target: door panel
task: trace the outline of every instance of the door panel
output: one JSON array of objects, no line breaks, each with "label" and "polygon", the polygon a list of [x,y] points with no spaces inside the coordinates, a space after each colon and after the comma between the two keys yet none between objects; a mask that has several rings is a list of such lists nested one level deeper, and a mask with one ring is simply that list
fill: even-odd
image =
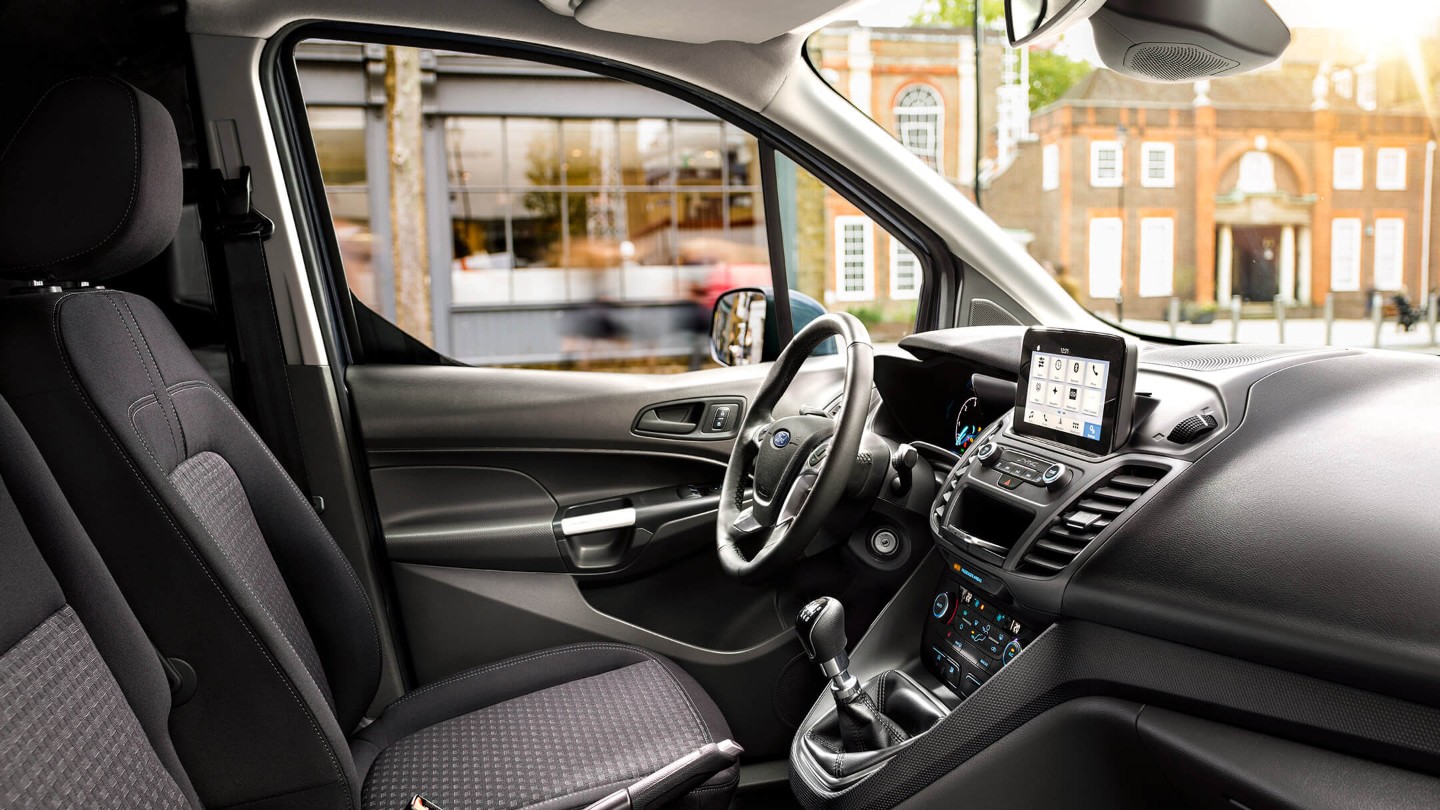
[{"label": "door panel", "polygon": [[[769,365],[660,376],[510,369],[354,366],[346,377],[361,429],[414,672],[421,683],[503,658],[565,643],[606,640],[645,646],[675,659],[715,697],[740,742],[754,755],[782,754],[794,725],[822,686],[788,627],[797,607],[773,587],[744,586],[721,573],[713,548],[719,484],[740,423]],[[841,392],[843,360],[833,356],[810,358],[775,413],[797,414],[802,406],[824,407]],[[641,419],[655,410],[663,420],[694,423],[693,431],[669,433],[644,430]],[[717,406],[732,406],[721,429],[713,429]]]}]

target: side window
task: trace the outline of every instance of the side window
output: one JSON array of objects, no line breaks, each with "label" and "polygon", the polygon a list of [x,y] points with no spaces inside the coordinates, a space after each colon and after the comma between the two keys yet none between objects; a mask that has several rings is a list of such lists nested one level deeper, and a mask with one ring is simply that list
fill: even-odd
[{"label": "side window", "polygon": [[[786,160],[776,161],[779,210],[767,219],[759,142],[746,132],[668,94],[587,72],[504,58],[380,46],[312,40],[296,47],[296,65],[347,282],[357,302],[443,354],[473,365],[655,373],[680,372],[713,364],[701,353],[713,303],[726,289],[773,286],[768,223],[779,221],[785,232],[788,286],[796,328],[830,308],[851,310],[881,339],[896,339],[912,328],[924,270],[917,256],[813,176]],[[420,73],[419,93],[406,97],[385,80],[406,50]],[[390,125],[407,112],[419,117],[418,154],[397,143]],[[423,222],[424,250],[391,239],[391,221]],[[416,319],[405,310],[424,298],[403,295],[418,282],[428,291],[429,311]],[[393,196],[391,186],[421,191]]]}]

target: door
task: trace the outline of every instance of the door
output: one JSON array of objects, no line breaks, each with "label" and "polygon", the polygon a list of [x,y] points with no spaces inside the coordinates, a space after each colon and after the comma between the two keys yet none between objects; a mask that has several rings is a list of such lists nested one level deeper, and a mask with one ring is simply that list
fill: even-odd
[{"label": "door", "polygon": [[[761,287],[771,293],[765,341],[771,357],[794,329],[834,301],[865,321],[878,342],[913,329],[927,258],[746,131],[670,95],[605,76],[509,58],[443,52],[415,60],[436,67],[413,144],[423,158],[407,164],[419,177],[401,177],[390,163],[385,117],[407,100],[376,110],[365,46],[355,45],[349,64],[342,42],[296,47],[295,60],[340,266],[330,275],[355,354],[345,374],[414,680],[421,685],[478,665],[562,644],[611,640],[646,647],[675,659],[710,692],[751,756],[781,755],[822,682],[790,630],[794,615],[806,599],[830,589],[840,574],[745,586],[721,573],[714,548],[718,488],[739,427],[769,365],[720,366],[708,355],[709,307],[729,287]],[[776,415],[830,408],[841,392],[843,360],[828,352],[810,357]],[[426,255],[393,239],[394,223],[417,224],[426,236]],[[418,319],[406,286],[418,283],[428,292],[429,310]],[[390,185],[425,188],[421,196],[391,194]]]}]

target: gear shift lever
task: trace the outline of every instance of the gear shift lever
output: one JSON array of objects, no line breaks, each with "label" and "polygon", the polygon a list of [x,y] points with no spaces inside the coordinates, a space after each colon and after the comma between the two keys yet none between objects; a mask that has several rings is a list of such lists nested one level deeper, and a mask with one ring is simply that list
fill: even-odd
[{"label": "gear shift lever", "polygon": [[906,739],[907,735],[879,711],[874,702],[848,670],[849,659],[845,649],[846,645],[844,609],[839,601],[830,597],[821,597],[804,606],[798,615],[795,629],[808,657],[819,664],[824,675],[830,679],[830,691],[836,703],[842,739],[846,751],[871,751],[883,749]]},{"label": "gear shift lever", "polygon": [[808,657],[819,664],[824,675],[830,679],[830,689],[837,699],[850,696],[860,688],[858,682],[848,671],[848,656],[845,649],[846,644],[844,608],[838,600],[830,597],[821,597],[805,605],[798,615],[795,629]]}]

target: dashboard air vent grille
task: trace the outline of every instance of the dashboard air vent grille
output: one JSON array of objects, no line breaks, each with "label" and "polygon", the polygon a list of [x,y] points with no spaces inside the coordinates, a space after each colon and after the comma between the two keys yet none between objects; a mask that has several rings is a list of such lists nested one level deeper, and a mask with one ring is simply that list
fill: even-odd
[{"label": "dashboard air vent grille", "polygon": [[1106,476],[1054,520],[1026,552],[1017,568],[1020,572],[1045,576],[1057,574],[1067,566],[1106,528],[1118,518],[1168,472],[1166,468],[1137,465],[1127,465]]}]

